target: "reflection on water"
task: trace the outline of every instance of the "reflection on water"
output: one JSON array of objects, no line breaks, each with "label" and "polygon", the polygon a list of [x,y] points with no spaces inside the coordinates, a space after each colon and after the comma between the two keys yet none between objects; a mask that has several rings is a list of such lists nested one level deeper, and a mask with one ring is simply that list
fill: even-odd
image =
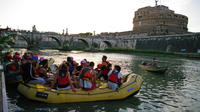
[{"label": "reflection on water", "polygon": [[[37,102],[28,100],[22,96],[19,95],[13,87],[7,87],[8,94],[9,100],[9,106],[12,110],[17,111],[36,112],[34,111],[51,112],[63,112],[67,111],[72,112],[87,112],[98,112],[102,111],[115,112],[122,112],[145,111],[150,111],[154,112],[161,111],[174,111],[178,112],[187,111],[196,111],[200,110],[200,73],[200,60],[190,60],[178,57],[170,56],[159,55],[143,54],[131,54],[109,53],[91,53],[78,51],[66,52],[59,52],[56,50],[41,50],[39,54],[40,56],[44,56],[47,58],[53,58],[56,60],[55,64],[59,64],[69,56],[73,56],[76,61],[79,62],[85,58],[90,61],[94,61],[96,65],[101,62],[102,55],[107,55],[109,60],[113,65],[117,64],[122,67],[122,73],[125,74],[131,73],[133,72],[142,76],[144,80],[143,84],[140,91],[136,96],[132,96],[127,99],[118,101],[104,101],[98,102],[78,103],[56,104],[50,104]],[[151,62],[152,57],[156,57],[159,61],[160,65],[169,67],[168,71],[164,74],[156,74],[147,72],[139,69],[138,65],[144,60]]]}]

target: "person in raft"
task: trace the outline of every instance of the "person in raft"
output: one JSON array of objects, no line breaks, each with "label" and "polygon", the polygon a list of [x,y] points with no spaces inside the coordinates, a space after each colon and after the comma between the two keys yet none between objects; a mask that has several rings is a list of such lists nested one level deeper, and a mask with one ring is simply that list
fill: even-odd
[{"label": "person in raft", "polygon": [[122,82],[121,78],[122,80],[122,74],[120,73],[121,69],[121,67],[117,65],[115,65],[113,70],[110,70],[108,74],[108,88],[109,88],[115,91],[116,90],[121,86]]},{"label": "person in raft", "polygon": [[81,85],[82,89],[87,90],[92,90],[96,88],[97,87],[96,82],[96,73],[94,69],[93,70],[94,66],[94,62],[90,62],[89,65],[89,67],[87,67],[83,68],[83,69],[80,75],[80,87]]},{"label": "person in raft", "polygon": [[77,92],[76,91],[72,83],[70,76],[69,69],[69,65],[68,65],[65,63],[63,63],[59,68],[56,73],[56,75],[52,83],[51,82],[51,87],[46,90],[52,90],[50,89],[54,88],[54,87],[57,82],[57,90],[66,90],[71,88],[73,92]]},{"label": "person in raft", "polygon": [[101,71],[99,74],[99,78],[102,79],[103,77],[103,80],[108,80],[108,78],[107,74],[109,73],[111,65],[109,62],[108,60],[107,62],[107,56],[104,55],[102,58]]}]

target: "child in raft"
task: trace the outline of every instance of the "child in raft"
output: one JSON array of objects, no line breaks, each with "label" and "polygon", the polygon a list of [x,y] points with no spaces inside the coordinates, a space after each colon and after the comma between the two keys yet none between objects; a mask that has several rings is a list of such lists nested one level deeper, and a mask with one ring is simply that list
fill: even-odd
[{"label": "child in raft", "polygon": [[121,78],[122,80],[122,75],[120,71],[121,71],[121,67],[117,65],[115,65],[113,70],[110,70],[109,74],[108,72],[108,88],[113,89],[111,90],[116,90],[121,86],[122,82]]},{"label": "child in raft", "polygon": [[59,68],[56,73],[56,75],[53,82],[51,83],[51,87],[46,90],[52,90],[50,89],[54,88],[54,87],[57,82],[57,90],[66,90],[71,88],[73,92],[77,92],[76,91],[72,83],[70,76],[69,69],[69,65],[68,65],[65,63],[63,63]]}]

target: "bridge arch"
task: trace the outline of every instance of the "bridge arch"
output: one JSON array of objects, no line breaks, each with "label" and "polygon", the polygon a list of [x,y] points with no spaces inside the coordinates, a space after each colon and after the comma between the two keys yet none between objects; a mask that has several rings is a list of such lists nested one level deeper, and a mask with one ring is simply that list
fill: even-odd
[{"label": "bridge arch", "polygon": [[112,46],[111,42],[107,41],[103,41],[107,46],[108,48],[112,47]]},{"label": "bridge arch", "polygon": [[82,39],[77,39],[83,42],[86,46],[88,48],[89,48],[89,44],[86,40]]},{"label": "bridge arch", "polygon": [[57,42],[59,46],[62,46],[62,44],[59,39],[53,36],[48,36],[48,37],[53,39]]},{"label": "bridge arch", "polygon": [[14,38],[15,42],[14,40],[15,45],[13,46],[18,47],[20,47],[18,46],[28,48],[30,43],[30,39],[29,41],[25,36],[19,35],[17,35],[17,38]]}]

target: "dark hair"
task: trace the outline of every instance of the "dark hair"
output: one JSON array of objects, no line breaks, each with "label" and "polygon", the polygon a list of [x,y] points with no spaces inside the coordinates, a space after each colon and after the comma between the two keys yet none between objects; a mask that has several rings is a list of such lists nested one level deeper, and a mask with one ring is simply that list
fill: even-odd
[{"label": "dark hair", "polygon": [[121,71],[121,67],[119,65],[115,65],[115,69],[119,72]]},{"label": "dark hair", "polygon": [[39,63],[41,64],[39,65],[43,65],[44,66],[47,62],[48,64],[48,60],[46,59],[45,59]]},{"label": "dark hair", "polygon": [[65,72],[67,71],[67,66],[66,68],[65,64],[62,64],[60,67],[61,72],[62,71],[66,71]]},{"label": "dark hair", "polygon": [[107,59],[107,56],[103,55],[103,58]]},{"label": "dark hair", "polygon": [[72,61],[71,57],[67,57],[67,62],[71,62]]},{"label": "dark hair", "polygon": [[113,65],[109,63],[107,66],[108,68],[112,66]]},{"label": "dark hair", "polygon": [[77,71],[81,71],[82,67],[81,66],[77,66],[76,70],[77,68]]},{"label": "dark hair", "polygon": [[89,65],[89,66],[93,67],[94,66],[94,62],[90,62]]}]

